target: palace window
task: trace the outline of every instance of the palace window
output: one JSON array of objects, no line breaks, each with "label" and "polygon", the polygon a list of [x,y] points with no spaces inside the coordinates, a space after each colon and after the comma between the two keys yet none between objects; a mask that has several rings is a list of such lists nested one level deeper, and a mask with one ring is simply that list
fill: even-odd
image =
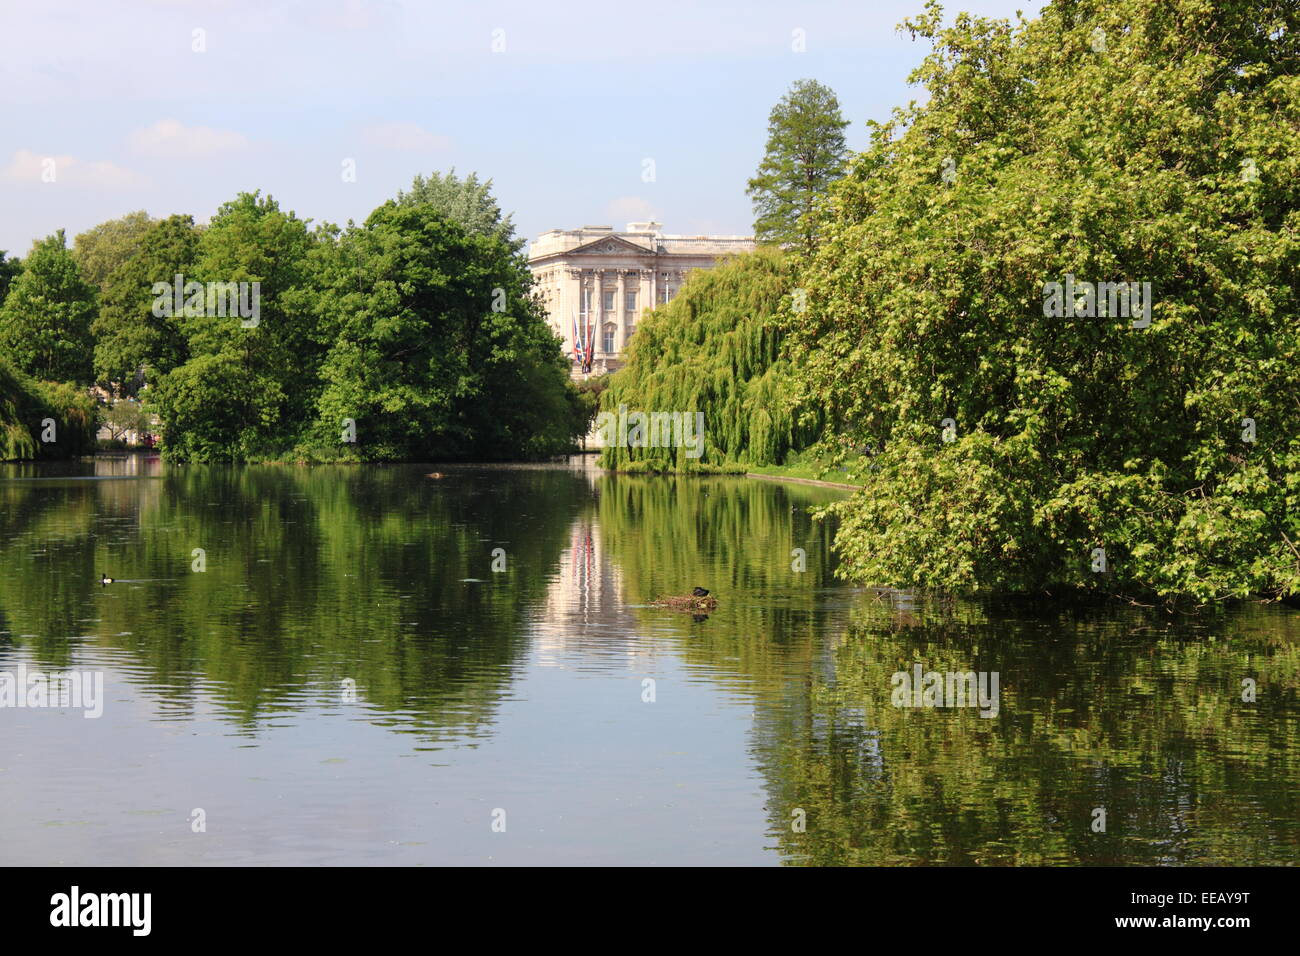
[{"label": "palace window", "polygon": [[637,308],[637,291],[627,291],[625,294],[625,310],[631,313],[635,313]]},{"label": "palace window", "polygon": [[608,354],[614,353],[615,349],[616,326],[613,324],[606,324],[603,330],[603,351]]},{"label": "palace window", "polygon": [[615,297],[616,299],[616,290],[603,290],[603,309],[607,312],[613,312],[616,308]]},{"label": "palace window", "polygon": [[661,305],[666,304],[668,300],[667,287],[660,286],[657,291],[657,302]]}]

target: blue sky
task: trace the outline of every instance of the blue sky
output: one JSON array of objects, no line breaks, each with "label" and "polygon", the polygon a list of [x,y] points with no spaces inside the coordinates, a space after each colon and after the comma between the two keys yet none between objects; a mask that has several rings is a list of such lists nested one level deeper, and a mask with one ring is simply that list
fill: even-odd
[{"label": "blue sky", "polygon": [[[905,80],[926,50],[894,27],[923,8],[921,1],[747,2],[417,2],[413,0],[203,0],[0,0],[0,248],[24,256],[34,239],[65,227],[70,235],[139,207],[157,216],[186,211],[201,221],[240,190],[260,188],[303,217],[340,223],[364,217],[421,172],[454,168],[494,179],[496,195],[526,238],[551,228],[656,218],[672,233],[748,234],[753,216],[743,187],[762,157],[768,112],[794,79],[811,76],[835,90],[848,120],[850,146],[865,145],[867,119],[885,119],[893,107],[923,94]],[[1037,12],[1042,3],[968,0],[946,7],[992,17]],[[343,163],[355,160],[355,182],[344,182]],[[642,180],[646,159],[654,162],[654,182]],[[803,31],[805,52],[794,52],[795,30]],[[51,159],[55,181],[41,181]]]}]

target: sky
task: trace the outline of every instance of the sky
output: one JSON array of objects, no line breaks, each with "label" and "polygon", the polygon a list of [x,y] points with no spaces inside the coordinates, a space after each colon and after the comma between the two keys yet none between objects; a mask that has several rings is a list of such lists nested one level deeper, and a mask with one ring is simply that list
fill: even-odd
[{"label": "sky", "polygon": [[[659,0],[422,2],[413,0],[0,0],[0,249],[24,256],[34,240],[64,227],[69,238],[100,222],[141,208],[156,216],[187,212],[201,222],[240,191],[261,189],[304,218],[335,223],[359,222],[419,174],[454,169],[494,180],[494,193],[526,239],[552,229],[656,219],[668,233],[748,235],[754,218],[744,186],[762,158],[769,112],[795,79],[812,78],[832,88],[841,102],[850,148],[867,145],[867,120],[886,120],[893,108],[925,94],[906,80],[927,50],[895,27],[922,10],[922,0],[853,0],[800,2]],[[1042,3],[1006,0],[959,0],[945,9],[1001,18],[1037,12]]]}]

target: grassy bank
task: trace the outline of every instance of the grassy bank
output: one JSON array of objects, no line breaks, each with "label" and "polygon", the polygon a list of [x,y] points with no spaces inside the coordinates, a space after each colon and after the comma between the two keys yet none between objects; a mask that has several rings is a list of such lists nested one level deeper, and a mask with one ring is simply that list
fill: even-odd
[{"label": "grassy bank", "polygon": [[746,473],[767,477],[815,482],[842,487],[861,487],[858,483],[851,481],[845,469],[832,466],[826,459],[804,453],[791,455],[783,465],[752,465],[745,468]]}]

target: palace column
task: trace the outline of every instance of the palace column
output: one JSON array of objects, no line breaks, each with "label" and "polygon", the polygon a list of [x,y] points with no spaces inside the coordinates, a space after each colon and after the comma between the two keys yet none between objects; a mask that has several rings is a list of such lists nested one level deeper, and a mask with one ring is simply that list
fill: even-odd
[{"label": "palace column", "polygon": [[602,291],[602,270],[597,268],[592,270],[591,324],[594,330],[593,355],[604,356],[603,343],[603,321],[601,295]]},{"label": "palace column", "polygon": [[625,269],[619,269],[617,275],[616,308],[616,323],[615,346],[616,353],[621,356],[624,350],[626,342],[626,327]]},{"label": "palace column", "polygon": [[574,337],[574,320],[580,308],[582,289],[582,274],[580,269],[570,268],[566,270],[567,277],[561,302],[561,313],[560,318],[561,332],[566,344],[566,352],[569,358],[573,359],[573,351],[576,345]]},{"label": "palace column", "polygon": [[653,269],[647,269],[643,267],[640,272],[639,282],[638,308],[634,318],[638,324],[646,308],[653,308],[653,296],[652,285]]}]

